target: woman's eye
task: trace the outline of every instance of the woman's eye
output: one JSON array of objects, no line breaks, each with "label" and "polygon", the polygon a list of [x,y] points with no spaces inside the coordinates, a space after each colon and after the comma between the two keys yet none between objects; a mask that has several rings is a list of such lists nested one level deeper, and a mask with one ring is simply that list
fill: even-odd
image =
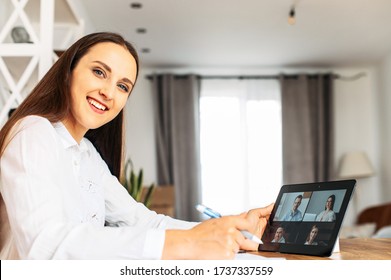
[{"label": "woman's eye", "polygon": [[103,71],[99,69],[93,69],[93,72],[97,75],[103,77],[105,76]]},{"label": "woman's eye", "polygon": [[128,93],[129,92],[129,88],[125,85],[123,84],[119,84],[118,87],[122,90]]}]

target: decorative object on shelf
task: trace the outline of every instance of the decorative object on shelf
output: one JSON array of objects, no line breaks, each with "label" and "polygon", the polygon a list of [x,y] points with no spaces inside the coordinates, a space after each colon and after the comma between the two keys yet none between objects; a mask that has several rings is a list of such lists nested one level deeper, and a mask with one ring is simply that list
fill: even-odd
[{"label": "decorative object on shelf", "polygon": [[32,43],[29,35],[25,28],[21,26],[17,26],[13,28],[11,32],[11,36],[15,44],[16,43]]},{"label": "decorative object on shelf", "polygon": [[152,195],[156,186],[153,182],[148,188],[147,186],[147,191],[143,195],[143,169],[139,169],[138,175],[134,171],[133,162],[129,158],[125,164],[124,168],[123,177],[121,183],[132,197],[137,201],[143,203],[146,207],[150,207]]}]

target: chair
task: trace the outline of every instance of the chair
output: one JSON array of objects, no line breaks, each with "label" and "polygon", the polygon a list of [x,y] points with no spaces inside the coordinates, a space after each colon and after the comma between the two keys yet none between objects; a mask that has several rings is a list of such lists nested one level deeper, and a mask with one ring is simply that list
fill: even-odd
[{"label": "chair", "polygon": [[358,217],[357,224],[361,224],[374,223],[376,224],[375,232],[382,228],[386,226],[391,226],[391,202],[384,204],[370,207],[365,209],[360,213]]}]

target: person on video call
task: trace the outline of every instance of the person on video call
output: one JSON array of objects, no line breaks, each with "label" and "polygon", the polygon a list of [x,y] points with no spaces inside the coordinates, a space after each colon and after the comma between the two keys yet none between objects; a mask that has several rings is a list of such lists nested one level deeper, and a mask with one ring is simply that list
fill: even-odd
[{"label": "person on video call", "polygon": [[335,200],[335,196],[334,194],[329,196],[325,204],[325,208],[322,212],[317,215],[316,220],[316,221],[331,222],[335,221],[336,217],[335,212],[333,211]]},{"label": "person on video call", "polygon": [[278,227],[273,238],[271,242],[274,243],[285,243],[285,237],[284,239],[285,229],[282,227]]},{"label": "person on video call", "polygon": [[309,233],[308,234],[306,241],[304,244],[307,245],[318,245],[318,244],[315,240],[318,234],[319,230],[317,226],[315,225],[313,225]]},{"label": "person on video call", "polygon": [[301,221],[302,219],[302,213],[298,208],[300,205],[303,197],[302,195],[298,195],[295,199],[291,210],[283,217],[282,221]]},{"label": "person on video call", "polygon": [[119,181],[123,163],[124,137],[123,125],[124,115],[123,109],[135,85],[139,68],[138,56],[133,46],[118,34],[101,32],[87,35],[76,42],[62,55],[13,114],[0,131],[0,176],[1,198],[0,205],[1,259],[232,259],[240,249],[256,250],[259,245],[240,234],[243,229],[261,237],[273,206],[251,210],[245,213],[209,220],[199,223],[183,221],[155,213],[133,199]]}]

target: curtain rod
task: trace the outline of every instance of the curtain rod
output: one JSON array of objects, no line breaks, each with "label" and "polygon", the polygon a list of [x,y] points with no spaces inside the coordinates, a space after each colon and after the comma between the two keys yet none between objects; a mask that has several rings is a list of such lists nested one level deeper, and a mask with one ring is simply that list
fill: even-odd
[{"label": "curtain rod", "polygon": [[[240,79],[238,80],[245,79],[278,79],[281,77],[278,75],[195,75],[200,79]],[[354,81],[366,76],[366,72],[360,72],[356,74],[351,76],[345,76],[338,74],[332,74],[333,79],[338,79],[344,81]],[[286,75],[288,79],[289,78],[296,79],[300,76],[296,74],[291,74],[293,75]],[[176,79],[177,78],[185,78],[189,75],[183,74],[179,74],[181,75],[174,75]],[[154,77],[151,74],[145,77],[150,80]],[[318,74],[309,74],[309,76],[315,76]]]},{"label": "curtain rod", "polygon": [[334,78],[337,79],[345,81],[354,81],[367,76],[365,72],[360,72],[356,74],[351,76],[345,76],[336,74],[335,73]]}]

